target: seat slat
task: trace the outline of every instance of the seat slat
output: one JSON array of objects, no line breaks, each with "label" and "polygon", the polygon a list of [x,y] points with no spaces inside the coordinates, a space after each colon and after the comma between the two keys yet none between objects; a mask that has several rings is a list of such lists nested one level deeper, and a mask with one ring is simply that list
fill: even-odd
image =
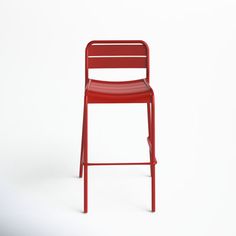
[{"label": "seat slat", "polygon": [[128,55],[133,56],[135,55],[144,56],[147,54],[146,49],[147,48],[143,45],[93,45],[89,48],[88,52],[88,56],[128,56]]},{"label": "seat slat", "polygon": [[146,64],[147,62],[145,57],[103,57],[100,57],[96,58],[88,58],[88,68],[146,68]]}]

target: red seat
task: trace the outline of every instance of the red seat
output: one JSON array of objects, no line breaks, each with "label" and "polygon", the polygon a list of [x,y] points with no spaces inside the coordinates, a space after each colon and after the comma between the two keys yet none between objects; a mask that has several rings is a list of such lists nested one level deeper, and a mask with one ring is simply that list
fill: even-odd
[{"label": "red seat", "polygon": [[[101,165],[149,165],[151,173],[151,195],[152,211],[155,212],[155,167],[156,163],[155,152],[155,114],[154,93],[149,83],[149,50],[147,45],[144,41],[138,40],[130,41],[120,40],[114,41],[92,41],[87,45],[85,55],[85,87],[84,102],[83,127],[81,145],[81,152],[79,172],[79,177],[82,177],[84,169],[84,212],[88,212],[88,166]],[[108,163],[92,163],[88,161],[88,103],[147,103],[148,125],[148,137],[147,139],[149,147],[149,161],[143,162]],[[146,69],[146,75],[145,79],[141,79],[129,81],[116,82],[96,80],[89,78],[89,69],[105,69],[108,68],[113,68],[117,69],[122,68],[139,68]]]},{"label": "red seat", "polygon": [[86,88],[86,94],[88,97],[88,102],[91,103],[103,103],[101,102],[108,103],[133,103],[135,102],[140,103],[149,101],[151,96],[153,92],[150,86],[146,80],[144,79],[128,81],[115,82],[107,81],[103,81],[91,79],[89,79],[88,84]]}]

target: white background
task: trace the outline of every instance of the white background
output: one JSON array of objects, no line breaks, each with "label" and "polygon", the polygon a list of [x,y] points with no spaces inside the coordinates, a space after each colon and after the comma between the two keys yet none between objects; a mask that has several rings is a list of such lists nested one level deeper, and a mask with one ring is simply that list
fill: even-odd
[{"label": "white background", "polygon": [[[80,1],[76,0],[60,1],[51,0],[31,1],[1,0],[0,5],[0,231],[2,236],[23,235],[116,235],[158,235],[163,236],[236,235],[235,221],[236,215],[236,171],[236,153],[235,149],[236,129],[235,121],[236,117],[236,69],[236,4],[234,0],[166,1],[124,1]],[[156,129],[157,141],[156,146],[158,163],[157,168],[157,213],[150,213],[150,180],[148,167],[90,167],[89,172],[89,214],[83,215],[83,181],[75,177],[79,160],[84,80],[84,48],[89,41],[96,39],[143,39],[149,44],[151,53],[151,83],[156,95]],[[89,110],[89,159],[96,161],[146,161],[148,157],[147,142],[146,109],[145,105],[90,105]]]}]

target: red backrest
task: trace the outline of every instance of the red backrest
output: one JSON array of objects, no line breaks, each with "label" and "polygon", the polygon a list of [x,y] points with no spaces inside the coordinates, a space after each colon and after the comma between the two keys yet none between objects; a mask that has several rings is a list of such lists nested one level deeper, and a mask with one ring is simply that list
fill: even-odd
[{"label": "red backrest", "polygon": [[144,41],[138,40],[99,40],[97,41],[92,41],[87,45],[86,50],[86,60],[85,64],[86,74],[86,81],[88,78],[88,69],[111,68],[146,68],[146,78],[149,83],[149,52],[148,45]]}]

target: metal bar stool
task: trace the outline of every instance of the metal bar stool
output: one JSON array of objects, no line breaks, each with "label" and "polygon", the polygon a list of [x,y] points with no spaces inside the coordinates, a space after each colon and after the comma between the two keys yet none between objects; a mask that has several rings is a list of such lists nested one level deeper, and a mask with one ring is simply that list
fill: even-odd
[{"label": "metal bar stool", "polygon": [[[101,165],[150,165],[151,173],[151,191],[152,212],[155,212],[155,166],[157,162],[155,156],[155,112],[154,93],[149,83],[149,50],[148,46],[144,41],[138,40],[100,40],[98,41],[92,41],[88,43],[85,53],[85,88],[84,101],[83,122],[81,148],[81,152],[79,173],[79,177],[82,177],[84,168],[84,212],[87,213],[88,209],[88,166]],[[148,129],[149,135],[147,139],[150,152],[150,162],[115,163],[92,163],[88,162],[88,103],[147,103],[148,123]],[[114,82],[97,80],[89,78],[89,69],[98,69],[101,68],[142,68],[146,69],[146,77],[143,79],[128,81]]]}]

